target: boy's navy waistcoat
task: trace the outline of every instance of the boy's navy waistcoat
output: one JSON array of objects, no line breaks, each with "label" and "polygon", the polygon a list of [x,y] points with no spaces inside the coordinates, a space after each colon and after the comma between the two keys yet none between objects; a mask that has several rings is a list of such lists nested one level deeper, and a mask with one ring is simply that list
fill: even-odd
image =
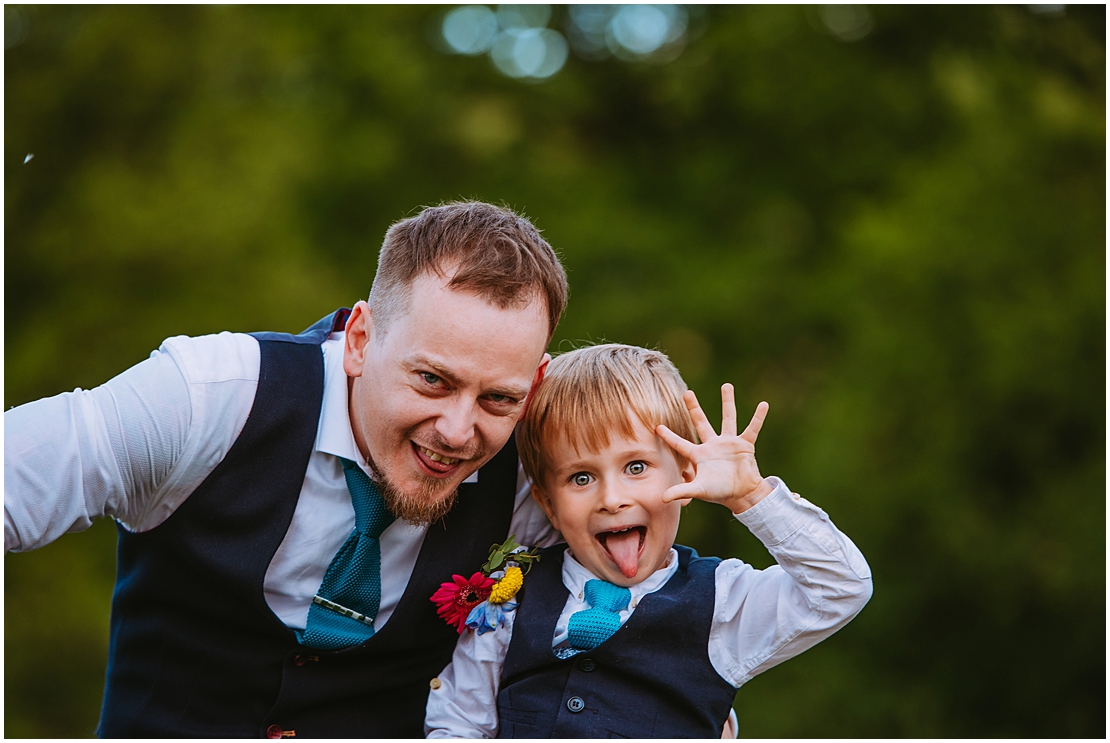
[{"label": "boy's navy waistcoat", "polygon": [[331,652],[303,648],[267,605],[262,591],[265,573],[291,522],[316,436],[323,392],[322,343],[333,330],[343,329],[348,314],[343,309],[296,336],[272,333],[257,334],[261,351],[260,378],[253,406],[243,430],[222,462],[168,520],[149,532],[131,533],[120,528],[117,583],[112,606],[109,662],[99,733],[100,737],[420,737],[430,680],[449,663],[458,633],[438,617],[429,596],[454,573],[470,574],[487,559],[490,544],[503,540],[509,529],[516,488],[517,454],[512,441],[481,470],[478,484],[462,484],[456,507],[442,520],[430,526],[404,595],[384,628],[362,646]]},{"label": "boy's navy waistcoat", "polygon": [[597,737],[666,738],[719,738],[737,690],[715,671],[708,656],[708,642],[714,608],[716,558],[701,558],[691,549],[677,545],[679,569],[661,589],[644,597],[624,625],[611,638],[593,650],[559,661],[551,647],[556,623],[568,597],[562,581],[562,560],[566,544],[543,551],[544,556],[527,576],[503,670],[498,702],[500,738],[593,738]]}]

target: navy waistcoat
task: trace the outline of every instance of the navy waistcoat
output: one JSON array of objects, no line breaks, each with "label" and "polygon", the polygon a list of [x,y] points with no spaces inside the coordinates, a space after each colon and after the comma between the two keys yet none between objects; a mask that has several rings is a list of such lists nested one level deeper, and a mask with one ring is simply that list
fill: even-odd
[{"label": "navy waistcoat", "polygon": [[561,661],[554,655],[551,645],[557,621],[568,597],[562,581],[562,560],[566,544],[543,551],[544,556],[525,580],[511,641],[504,664],[498,702],[500,738],[585,738],[608,737],[653,738],[719,738],[737,690],[715,671],[708,656],[708,641],[714,607],[716,558],[699,558],[694,550],[678,545],[679,569],[661,589],[643,597],[626,623],[611,638],[594,649]]},{"label": "navy waistcoat", "polygon": [[454,573],[469,575],[487,559],[489,546],[508,535],[516,490],[517,454],[512,439],[480,472],[478,483],[462,485],[453,511],[429,527],[408,585],[396,609],[381,631],[358,647],[329,652],[304,649],[266,603],[263,592],[264,575],[291,522],[315,440],[323,393],[323,360],[320,343],[346,323],[347,311],[341,310],[298,335],[259,333],[261,363],[258,387],[248,421],[225,458],[169,519],[147,533],[119,532],[117,582],[112,604],[109,661],[99,733],[101,737],[421,737],[429,683],[449,662],[458,634],[438,617],[429,596]]}]

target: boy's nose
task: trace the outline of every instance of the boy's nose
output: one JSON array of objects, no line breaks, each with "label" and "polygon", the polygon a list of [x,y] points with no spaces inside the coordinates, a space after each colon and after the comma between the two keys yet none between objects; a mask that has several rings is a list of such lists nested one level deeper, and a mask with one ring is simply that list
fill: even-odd
[{"label": "boy's nose", "polygon": [[601,507],[605,510],[613,512],[617,511],[631,504],[631,500],[628,489],[620,484],[606,483],[601,487]]}]

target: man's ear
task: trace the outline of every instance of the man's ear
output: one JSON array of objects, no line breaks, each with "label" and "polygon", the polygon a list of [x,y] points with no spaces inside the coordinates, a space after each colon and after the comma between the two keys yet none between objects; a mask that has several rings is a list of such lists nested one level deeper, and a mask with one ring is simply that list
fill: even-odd
[{"label": "man's ear", "polygon": [[544,381],[544,376],[547,372],[547,364],[552,363],[552,354],[545,353],[544,358],[540,361],[535,373],[532,377],[532,386],[528,390],[528,396],[524,400],[524,408],[521,412],[521,416],[516,420],[520,421],[524,420],[524,416],[528,411],[528,405],[532,405],[532,395],[534,395],[540,383]]},{"label": "man's ear", "polygon": [[534,499],[540,506],[555,529],[561,531],[557,521],[557,515],[550,497],[542,487],[533,482],[532,487],[532,495]]},{"label": "man's ear", "polygon": [[525,416],[533,396],[536,390],[542,381],[544,377],[547,368],[552,359],[549,353],[545,353],[542,358],[541,362],[536,371],[522,411],[520,416],[521,420]]},{"label": "man's ear", "polygon": [[365,301],[359,301],[353,307],[345,329],[343,368],[347,377],[359,377],[362,373],[367,348],[372,334],[373,324],[369,306]]}]

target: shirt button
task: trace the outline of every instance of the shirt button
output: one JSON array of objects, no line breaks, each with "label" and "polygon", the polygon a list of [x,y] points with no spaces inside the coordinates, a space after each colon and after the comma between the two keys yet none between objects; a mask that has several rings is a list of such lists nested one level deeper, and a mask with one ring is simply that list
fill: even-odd
[{"label": "shirt button", "polygon": [[267,738],[272,739],[281,739],[283,731],[282,727],[276,724],[272,724],[266,729]]},{"label": "shirt button", "polygon": [[583,699],[577,696],[573,696],[567,702],[567,707],[572,713],[577,713],[583,710],[585,706]]},{"label": "shirt button", "polygon": [[432,690],[437,690],[441,688],[442,684],[441,680],[437,677],[431,679],[429,685]]},{"label": "shirt button", "polygon": [[589,658],[585,658],[580,661],[580,669],[585,672],[591,672],[595,670],[596,666],[595,662]]}]

